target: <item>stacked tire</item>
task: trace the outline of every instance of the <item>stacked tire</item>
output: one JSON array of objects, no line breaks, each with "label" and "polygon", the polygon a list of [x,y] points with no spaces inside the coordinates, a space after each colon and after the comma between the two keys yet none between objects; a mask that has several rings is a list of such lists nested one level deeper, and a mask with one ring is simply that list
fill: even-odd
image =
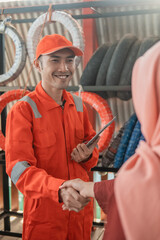
[{"label": "stacked tire", "polygon": [[[113,43],[108,43],[104,44],[98,48],[90,59],[86,67],[83,72],[79,83],[83,86],[131,86],[131,81],[132,71],[135,61],[141,56],[150,48],[156,43],[160,40],[160,37],[152,36],[139,41],[135,35],[129,34],[125,34],[120,40]],[[122,100],[129,100],[131,97],[131,91],[110,91],[106,92],[96,92],[105,98],[119,97]]]}]

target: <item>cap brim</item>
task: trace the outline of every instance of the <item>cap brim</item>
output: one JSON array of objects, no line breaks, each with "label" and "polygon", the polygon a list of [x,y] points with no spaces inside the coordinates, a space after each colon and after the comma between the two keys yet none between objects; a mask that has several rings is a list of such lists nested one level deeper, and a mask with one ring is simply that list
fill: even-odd
[{"label": "cap brim", "polygon": [[63,46],[65,47],[61,47],[54,49],[56,48],[52,49],[51,49],[47,52],[40,55],[47,55],[58,51],[64,49],[70,49],[74,52],[75,56],[82,56],[83,54],[83,52],[78,48],[74,46]]}]

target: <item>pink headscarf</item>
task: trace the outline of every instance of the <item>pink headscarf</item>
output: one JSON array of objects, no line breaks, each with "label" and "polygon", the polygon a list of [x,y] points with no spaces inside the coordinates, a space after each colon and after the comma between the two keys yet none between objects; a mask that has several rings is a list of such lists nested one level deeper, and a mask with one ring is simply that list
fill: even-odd
[{"label": "pink headscarf", "polygon": [[115,182],[115,192],[118,209],[124,232],[127,240],[160,240],[160,42],[158,42],[141,57],[136,62],[133,70],[132,79],[132,91],[133,101],[136,113],[141,125],[141,130],[147,142],[141,141],[135,153],[121,168]]}]

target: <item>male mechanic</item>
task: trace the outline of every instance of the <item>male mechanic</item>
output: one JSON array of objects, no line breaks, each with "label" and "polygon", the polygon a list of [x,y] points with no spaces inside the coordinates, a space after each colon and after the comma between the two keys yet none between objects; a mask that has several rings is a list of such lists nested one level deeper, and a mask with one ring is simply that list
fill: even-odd
[{"label": "male mechanic", "polygon": [[[85,181],[89,181],[87,172],[96,165],[98,157],[98,152],[95,141],[89,149],[84,143],[90,139],[96,134],[89,121],[87,111],[85,106],[82,102],[81,98],[71,94],[65,90],[69,83],[75,70],[75,56],[82,56],[82,51],[61,35],[54,34],[52,35],[47,35],[37,44],[35,65],[41,75],[41,80],[36,87],[35,91],[31,92],[16,103],[9,112],[7,117],[6,136],[6,170],[15,185],[24,195],[24,209],[23,240],[88,240],[90,239],[93,216],[93,210],[92,201],[83,197],[75,190],[71,188],[67,189],[59,189],[63,182],[69,179],[80,178]],[[63,203],[68,206],[70,211],[63,211],[62,207]],[[77,212],[71,211],[76,209]]]}]

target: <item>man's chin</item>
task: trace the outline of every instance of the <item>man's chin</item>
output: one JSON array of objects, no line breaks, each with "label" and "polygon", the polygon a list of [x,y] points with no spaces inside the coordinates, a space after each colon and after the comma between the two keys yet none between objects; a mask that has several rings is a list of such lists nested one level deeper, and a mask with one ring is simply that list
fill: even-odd
[{"label": "man's chin", "polygon": [[68,86],[70,81],[66,81],[66,82],[60,85],[59,88],[64,89],[66,89]]},{"label": "man's chin", "polygon": [[57,87],[57,89],[62,90],[66,89],[68,86],[68,84],[65,84],[62,86]]}]

